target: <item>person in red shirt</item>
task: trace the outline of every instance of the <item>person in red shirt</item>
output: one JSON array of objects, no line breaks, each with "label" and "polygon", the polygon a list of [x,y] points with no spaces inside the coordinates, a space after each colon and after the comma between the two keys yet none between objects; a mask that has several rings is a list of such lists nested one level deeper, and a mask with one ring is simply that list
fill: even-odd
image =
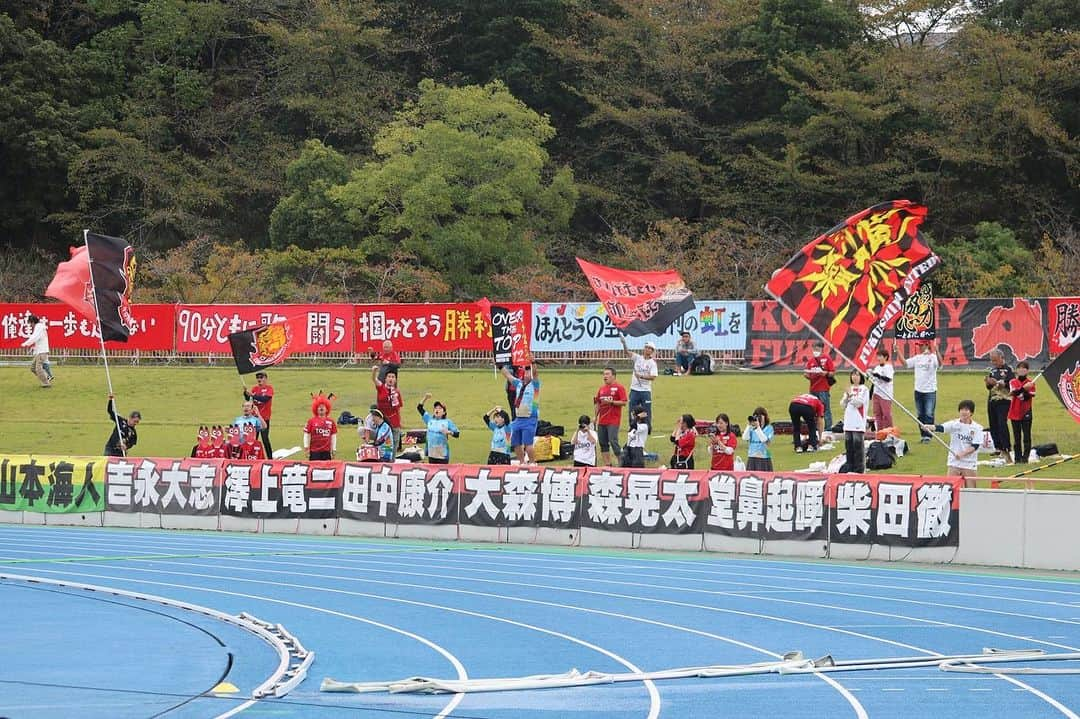
[{"label": "person in red shirt", "polygon": [[266,457],[273,457],[273,452],[269,436],[272,410],[272,404],[274,392],[273,388],[268,382],[267,373],[260,371],[255,374],[256,384],[250,391],[245,390],[244,395],[245,399],[254,402],[264,423],[260,434]]},{"label": "person in red shirt", "polygon": [[669,462],[669,466],[674,469],[685,469],[690,470],[694,469],[694,452],[697,434],[695,418],[689,414],[682,414],[669,439],[674,444],[674,452]]},{"label": "person in red shirt", "polygon": [[716,416],[714,433],[710,439],[711,469],[722,471],[734,471],[734,455],[738,442],[738,435],[731,431],[729,415],[721,413]]},{"label": "person in red shirt", "polygon": [[611,466],[611,451],[618,459],[621,450],[618,435],[623,406],[627,405],[628,397],[625,387],[616,381],[616,369],[606,366],[603,371],[603,383],[594,397],[594,411],[596,419],[597,436],[603,465]]},{"label": "person in red shirt", "polygon": [[[789,404],[789,414],[792,425],[792,430],[795,452],[818,451],[819,431],[823,431],[825,412],[825,406],[816,395],[808,393],[804,393],[793,398]],[[806,424],[808,439],[804,444],[801,439],[802,433],[801,425]]]},{"label": "person in red shirt", "polygon": [[380,366],[376,365],[372,369],[372,381],[376,389],[376,403],[378,408],[382,413],[386,422],[390,427],[392,432],[394,453],[400,451],[401,445],[401,422],[400,411],[403,404],[402,396],[397,383],[397,370],[386,371],[383,379],[379,378]]},{"label": "person in red shirt", "polygon": [[1028,375],[1030,367],[1028,361],[1020,361],[1016,366],[1014,378],[1010,380],[1009,386],[1011,401],[1008,414],[1014,437],[1013,447],[1015,463],[1026,463],[1030,455],[1031,445],[1032,405],[1036,390],[1034,382]]},{"label": "person in red shirt", "polygon": [[228,440],[226,448],[226,456],[230,459],[242,459],[241,437],[240,428],[236,423],[228,426],[225,430]]},{"label": "person in red shirt", "polygon": [[224,443],[224,431],[221,426],[215,425],[210,430],[210,434],[211,446],[207,453],[207,458],[220,459],[224,459],[228,457],[228,450]]},{"label": "person in red shirt", "polygon": [[200,426],[197,433],[197,443],[192,449],[190,457],[194,458],[209,458],[211,449],[210,436],[209,428],[205,426]]},{"label": "person in red shirt", "polygon": [[809,392],[818,398],[824,406],[824,423],[826,431],[831,431],[833,426],[830,398],[830,388],[835,382],[835,366],[832,360],[824,354],[824,343],[818,339],[812,346],[812,356],[806,361],[804,375],[809,381]]},{"label": "person in red shirt", "polygon": [[308,420],[303,433],[303,447],[308,450],[310,461],[332,460],[336,451],[337,436],[338,428],[336,422],[328,416],[330,412],[334,395],[325,396],[321,393],[314,396],[312,406],[313,417]]},{"label": "person in red shirt", "polygon": [[245,424],[242,429],[243,441],[240,448],[241,459],[250,461],[267,459],[263,447],[258,440],[258,431],[252,424]]},{"label": "person in red shirt", "polygon": [[373,349],[370,350],[371,357],[378,360],[380,369],[378,375],[379,381],[385,381],[385,377],[388,372],[393,372],[397,374],[402,363],[400,353],[394,350],[391,340],[383,340],[381,352],[377,352]]}]

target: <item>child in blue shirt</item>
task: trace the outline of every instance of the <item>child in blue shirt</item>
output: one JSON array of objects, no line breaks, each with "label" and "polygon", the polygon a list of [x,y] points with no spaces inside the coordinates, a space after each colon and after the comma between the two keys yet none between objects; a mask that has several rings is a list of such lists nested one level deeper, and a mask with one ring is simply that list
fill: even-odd
[{"label": "child in blue shirt", "polygon": [[510,465],[510,445],[511,433],[509,425],[511,421],[509,414],[500,407],[496,406],[483,416],[484,423],[492,432],[492,436],[489,455],[487,459],[487,465]]},{"label": "child in blue shirt", "polygon": [[431,393],[425,393],[423,401],[417,405],[417,410],[427,427],[426,444],[426,450],[429,462],[437,464],[449,464],[450,452],[448,439],[451,435],[456,438],[460,436],[460,432],[454,422],[447,417],[446,406],[437,400],[433,406],[433,413],[428,413],[423,404],[432,397]]}]

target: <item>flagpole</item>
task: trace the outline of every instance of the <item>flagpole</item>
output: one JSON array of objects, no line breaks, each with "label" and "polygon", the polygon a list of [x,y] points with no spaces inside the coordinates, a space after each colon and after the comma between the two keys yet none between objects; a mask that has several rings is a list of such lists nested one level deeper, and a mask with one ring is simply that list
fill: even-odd
[{"label": "flagpole", "polygon": [[[858,370],[857,364],[830,342],[812,325],[804,319],[784,302],[780,297],[773,294],[766,285],[763,290],[782,307],[797,318],[818,338],[826,345],[834,350],[836,354]],[[923,422],[895,398],[895,391],[891,400],[921,428]],[[933,431],[930,435],[949,451],[950,447]],[[872,384],[876,384],[873,377],[868,373],[864,374]]]},{"label": "flagpole", "polygon": [[89,276],[91,287],[91,293],[94,299],[94,306],[101,351],[106,376],[108,392],[113,412],[113,416],[118,438],[118,442],[122,455],[126,457],[126,449],[123,445],[123,436],[121,432],[116,406],[113,387],[111,380],[111,375],[104,342],[101,320],[93,271],[93,260],[88,242],[88,229],[84,229],[84,244],[87,249],[87,257],[89,268]]}]

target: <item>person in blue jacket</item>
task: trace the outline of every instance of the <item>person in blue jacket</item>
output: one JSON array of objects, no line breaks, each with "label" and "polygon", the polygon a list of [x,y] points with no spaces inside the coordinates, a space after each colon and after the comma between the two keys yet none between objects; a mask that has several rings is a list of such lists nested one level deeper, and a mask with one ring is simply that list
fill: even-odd
[{"label": "person in blue jacket", "polygon": [[425,424],[427,428],[426,441],[426,450],[429,462],[437,464],[448,464],[450,457],[450,451],[448,439],[452,436],[456,438],[460,436],[460,431],[454,422],[447,417],[447,410],[443,403],[436,401],[433,406],[433,413],[429,413],[425,408],[425,402],[432,397],[431,393],[425,393],[423,401],[417,405],[417,410]]}]

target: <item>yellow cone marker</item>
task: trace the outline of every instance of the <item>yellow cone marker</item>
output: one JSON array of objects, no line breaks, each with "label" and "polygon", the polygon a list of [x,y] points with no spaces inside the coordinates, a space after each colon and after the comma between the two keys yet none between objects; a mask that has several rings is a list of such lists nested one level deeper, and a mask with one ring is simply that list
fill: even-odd
[{"label": "yellow cone marker", "polygon": [[234,684],[227,682],[221,682],[212,689],[210,693],[219,694],[225,694],[238,693],[239,689]]}]

